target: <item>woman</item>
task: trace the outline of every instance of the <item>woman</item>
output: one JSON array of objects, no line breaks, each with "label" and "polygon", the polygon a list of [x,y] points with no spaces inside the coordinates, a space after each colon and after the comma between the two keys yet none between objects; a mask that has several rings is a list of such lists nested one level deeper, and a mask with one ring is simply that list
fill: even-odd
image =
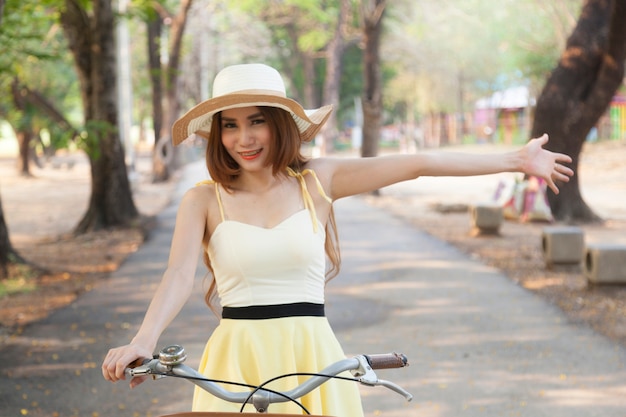
[{"label": "woman", "polygon": [[[167,268],[138,332],[129,345],[109,350],[102,366],[103,377],[113,382],[124,378],[124,368],[138,358],[151,357],[160,335],[186,302],[192,289],[197,261],[196,248],[202,246],[205,262],[215,278],[206,296],[208,303],[216,291],[223,307],[222,320],[209,339],[200,366],[200,371],[211,378],[256,384],[283,373],[316,371],[345,356],[324,315],[324,284],[339,270],[339,255],[332,206],[334,200],[382,188],[391,184],[424,176],[462,176],[514,171],[544,178],[554,192],[559,193],[554,182],[567,181],[574,172],[562,164],[572,162],[568,156],[547,151],[542,148],[549,138],[545,135],[512,152],[484,155],[449,153],[425,153],[356,159],[340,158],[307,159],[300,154],[301,144],[314,138],[332,110],[329,105],[308,113],[296,102],[287,98],[280,73],[260,63],[227,67],[218,74],[214,82],[213,98],[198,104],[173,125],[173,140],[176,145],[195,133],[207,139],[206,161],[212,180],[201,183],[186,193],[180,204]],[[345,417],[363,415],[356,385],[340,381],[331,381],[303,399],[303,404],[311,413]],[[226,403],[196,388],[193,410],[237,412],[240,406]],[[297,405],[286,403],[271,406],[271,412],[301,413]],[[293,387],[293,380],[282,380],[268,388],[283,390]],[[143,381],[135,377],[130,383],[132,388]]]}]

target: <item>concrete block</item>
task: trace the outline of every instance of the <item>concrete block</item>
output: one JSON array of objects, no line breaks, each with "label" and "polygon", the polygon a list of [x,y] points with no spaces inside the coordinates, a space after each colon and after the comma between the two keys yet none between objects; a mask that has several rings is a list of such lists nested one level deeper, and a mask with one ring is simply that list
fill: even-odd
[{"label": "concrete block", "polygon": [[587,245],[584,263],[584,273],[589,283],[594,284],[626,284],[626,245],[609,243],[598,243]]},{"label": "concrete block", "polygon": [[585,253],[584,234],[582,228],[571,226],[553,226],[544,228],[542,234],[542,249],[545,261],[548,266],[563,264],[581,264]]},{"label": "concrete block", "polygon": [[470,216],[471,226],[480,233],[491,234],[497,234],[503,221],[503,210],[500,205],[493,203],[481,203],[470,206]]}]

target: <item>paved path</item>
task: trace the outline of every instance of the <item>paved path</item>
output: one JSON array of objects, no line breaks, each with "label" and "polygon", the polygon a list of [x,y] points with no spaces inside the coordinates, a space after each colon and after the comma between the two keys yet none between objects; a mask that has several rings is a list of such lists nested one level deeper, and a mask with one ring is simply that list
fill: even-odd
[{"label": "paved path", "polygon": [[[380,372],[379,377],[397,381],[416,396],[411,404],[385,390],[362,387],[367,416],[404,417],[491,416],[626,417],[626,350],[583,326],[570,323],[559,310],[521,288],[496,271],[465,256],[451,246],[437,240],[355,197],[336,203],[344,263],[341,275],[328,285],[328,315],[348,354],[403,351],[412,363],[408,369]],[[0,417],[29,416],[152,416],[186,410],[191,398],[191,385],[183,381],[168,379],[149,381],[131,392],[124,383],[112,384],[103,381],[98,367],[108,347],[127,342],[136,330],[166,262],[178,198],[159,217],[160,226],[141,249],[130,257],[114,275],[73,304],[10,339],[0,352]],[[199,271],[196,294],[162,338],[160,344],[182,343],[189,352],[189,364],[194,366],[215,320],[203,303],[204,279]],[[183,191],[203,176],[200,164],[189,165],[178,189]]]}]

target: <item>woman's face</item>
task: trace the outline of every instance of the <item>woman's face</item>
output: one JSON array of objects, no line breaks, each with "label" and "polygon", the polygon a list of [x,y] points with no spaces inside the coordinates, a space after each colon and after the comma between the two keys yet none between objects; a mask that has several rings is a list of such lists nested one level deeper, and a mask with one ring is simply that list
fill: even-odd
[{"label": "woman's face", "polygon": [[221,114],[221,140],[223,145],[229,154],[239,165],[243,170],[257,170],[267,166],[266,162],[269,154],[270,147],[272,143],[271,130],[265,118],[258,107],[244,107],[234,109],[224,110]]}]

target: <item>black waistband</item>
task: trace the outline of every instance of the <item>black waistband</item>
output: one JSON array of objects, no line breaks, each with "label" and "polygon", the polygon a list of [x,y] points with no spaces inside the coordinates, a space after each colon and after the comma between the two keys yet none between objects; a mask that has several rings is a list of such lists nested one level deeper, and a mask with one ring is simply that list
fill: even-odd
[{"label": "black waistband", "polygon": [[280,318],[287,317],[308,316],[325,317],[324,305],[320,304],[304,302],[296,303],[272,305],[258,305],[242,307],[223,307],[222,314],[222,318],[227,319],[241,319],[254,320]]}]

